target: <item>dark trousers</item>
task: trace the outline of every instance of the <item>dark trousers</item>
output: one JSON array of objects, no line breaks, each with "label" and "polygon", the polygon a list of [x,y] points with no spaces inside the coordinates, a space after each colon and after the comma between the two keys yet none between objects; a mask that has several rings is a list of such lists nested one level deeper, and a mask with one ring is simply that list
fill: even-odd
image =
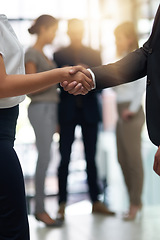
[{"label": "dark trousers", "polygon": [[26,205],[24,185],[24,181],[22,172],[20,164],[16,153],[15,152],[14,147],[15,131],[18,114],[19,109],[17,105],[16,107],[5,109],[0,109],[0,240],[29,240],[29,230],[27,214]]},{"label": "dark trousers", "polygon": [[80,125],[82,129],[82,133],[84,145],[86,164],[87,177],[91,201],[93,202],[98,200],[98,195],[100,192],[99,185],[98,187],[97,170],[95,160],[96,149],[97,137],[98,127],[98,123],[87,123],[82,119],[78,118],[78,119],[72,122],[68,123],[60,124],[60,149],[61,159],[60,164],[58,169],[59,191],[59,203],[68,201],[67,200],[67,186],[68,166],[70,161],[70,157],[72,144],[74,140],[74,134],[76,125]]}]

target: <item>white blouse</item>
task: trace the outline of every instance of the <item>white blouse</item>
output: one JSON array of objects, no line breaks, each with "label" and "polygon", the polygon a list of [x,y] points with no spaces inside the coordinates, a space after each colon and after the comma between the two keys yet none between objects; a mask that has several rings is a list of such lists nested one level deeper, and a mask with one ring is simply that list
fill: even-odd
[{"label": "white blouse", "polygon": [[142,99],[144,92],[145,94],[146,84],[146,78],[142,78],[136,81],[124,84],[114,87],[112,88],[116,91],[117,103],[119,103],[130,102],[129,109],[132,112],[138,112],[139,109],[142,104]]},{"label": "white blouse", "polygon": [[[24,55],[23,49],[17,38],[17,37],[14,31],[9,23],[7,18],[4,14],[0,14],[0,53],[3,57],[7,75],[8,74],[25,74]],[[1,98],[0,101],[0,108],[7,108],[15,106],[24,100],[25,96],[23,95],[24,96],[20,96],[5,98]]]}]

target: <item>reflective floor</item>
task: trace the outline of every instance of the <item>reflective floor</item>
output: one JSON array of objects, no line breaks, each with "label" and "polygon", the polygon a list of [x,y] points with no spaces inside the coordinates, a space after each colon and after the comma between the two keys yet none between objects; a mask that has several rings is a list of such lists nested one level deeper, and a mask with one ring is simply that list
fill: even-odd
[{"label": "reflective floor", "polygon": [[[34,199],[32,199],[30,205],[31,209],[29,217],[31,240],[115,240],[160,240],[160,179],[153,171],[153,162],[156,149],[145,136],[143,136],[142,147],[143,161],[145,177],[144,178],[144,185],[142,197],[143,204],[143,208],[142,212],[134,222],[124,222],[121,215],[128,209],[128,200],[127,193],[122,174],[116,156],[115,141],[115,137],[114,133],[102,133],[99,137],[97,149],[97,164],[99,175],[102,180],[106,175],[107,179],[107,188],[105,193],[101,199],[108,203],[109,208],[116,212],[116,216],[112,217],[107,217],[99,215],[93,215],[91,212],[91,206],[87,192],[86,181],[86,176],[84,171],[85,165],[81,147],[83,147],[80,142],[75,143],[75,152],[73,148],[72,159],[70,167],[70,173],[68,181],[68,191],[70,192],[68,204],[66,211],[66,219],[64,225],[60,228],[47,228],[44,224],[37,221],[33,216],[34,208]],[[27,194],[34,193],[34,188],[33,183],[30,178],[30,174],[34,173],[37,154],[36,153],[35,146],[31,145],[25,146],[20,146],[16,146],[25,176],[26,188]],[[46,192],[49,193],[58,192],[55,170],[59,160],[57,149],[57,146],[53,146],[53,160],[50,165],[48,173],[48,177],[46,183]],[[51,216],[55,217],[58,207],[57,202],[57,197],[46,197],[46,209]],[[82,190],[83,194],[76,194],[76,191],[81,192]]]},{"label": "reflective floor", "polygon": [[97,215],[91,213],[91,204],[87,201],[83,201],[78,203],[71,205],[66,209],[66,219],[64,225],[60,228],[49,228],[45,227],[42,223],[36,221],[33,216],[29,216],[31,240],[94,240],[160,240],[160,206],[144,207],[142,211],[135,221],[131,222],[127,222],[123,221],[122,216],[119,212],[115,217],[108,217]]}]

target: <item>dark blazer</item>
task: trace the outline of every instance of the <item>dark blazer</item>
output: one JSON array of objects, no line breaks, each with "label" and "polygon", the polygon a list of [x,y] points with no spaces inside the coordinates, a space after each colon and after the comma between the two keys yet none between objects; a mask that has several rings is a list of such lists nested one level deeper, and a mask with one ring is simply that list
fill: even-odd
[{"label": "dark blazer", "polygon": [[[77,100],[80,100],[82,105],[82,110],[83,116],[82,116],[85,121],[89,123],[96,123],[100,121],[101,119],[101,114],[99,102],[97,96],[98,98],[98,93],[97,91],[93,91],[88,94],[84,96],[76,96],[72,95],[65,91],[61,88],[60,96],[59,111],[58,109],[59,122],[62,123],[69,122],[73,121],[76,117],[76,104]],[[70,46],[57,51],[54,55],[54,60],[58,66],[59,67],[68,66],[73,66],[79,64],[79,63],[84,64],[89,67],[91,67],[96,66],[101,64],[101,59],[99,51],[96,51],[90,48],[83,46],[82,46],[80,51],[79,52],[78,56],[77,57],[72,46]]]},{"label": "dark blazer", "polygon": [[113,86],[120,84],[129,82],[134,81],[147,75],[146,98],[146,117],[147,125],[149,136],[151,140],[155,145],[160,146],[160,4],[155,18],[153,27],[152,32],[148,40],[143,46],[143,47],[131,53],[124,58],[119,61],[115,63],[97,67],[91,68],[95,75],[96,81],[96,88],[101,89]]}]

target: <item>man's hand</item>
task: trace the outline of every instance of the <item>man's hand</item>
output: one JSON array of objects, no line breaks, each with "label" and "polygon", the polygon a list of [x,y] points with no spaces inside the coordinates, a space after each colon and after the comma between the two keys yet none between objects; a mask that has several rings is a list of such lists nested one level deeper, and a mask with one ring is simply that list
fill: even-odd
[{"label": "man's hand", "polygon": [[121,116],[124,121],[128,121],[132,119],[134,117],[135,113],[130,111],[129,109],[124,109]]},{"label": "man's hand", "polygon": [[72,77],[73,75],[74,81],[70,82],[66,81],[62,82],[61,85],[64,89],[64,90],[70,92],[68,93],[76,95],[80,94],[84,95],[88,93],[94,86],[94,85],[91,74],[90,73],[87,69],[82,66],[78,65],[71,68],[69,72]]},{"label": "man's hand", "polygon": [[157,151],[155,155],[153,169],[160,177],[160,146],[159,146]]},{"label": "man's hand", "polygon": [[81,65],[76,65],[78,66],[73,66],[70,71],[70,74],[74,74],[80,71],[81,72],[83,72],[87,77],[92,79],[90,72],[83,66]]}]

